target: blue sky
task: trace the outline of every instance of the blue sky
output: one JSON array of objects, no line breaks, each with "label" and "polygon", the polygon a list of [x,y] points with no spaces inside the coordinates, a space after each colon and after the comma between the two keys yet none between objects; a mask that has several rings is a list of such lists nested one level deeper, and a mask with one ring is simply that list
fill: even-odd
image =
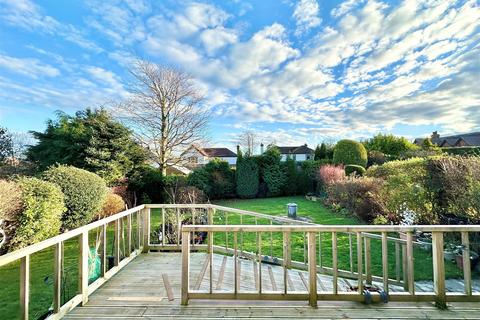
[{"label": "blue sky", "polygon": [[437,129],[441,134],[480,130],[480,7],[477,1],[374,1],[356,0],[336,1],[294,0],[250,1],[235,0],[213,1],[115,1],[111,0],[59,1],[0,0],[0,125],[15,131],[44,130],[46,119],[54,117],[55,109],[71,113],[83,108],[107,105],[126,96],[130,79],[127,69],[135,55],[162,64],[179,67],[193,75],[205,96],[204,107],[213,110],[209,131],[211,145],[234,145],[239,132],[246,129],[256,131],[264,143],[275,142],[280,145],[309,143],[313,145],[323,140],[332,141],[342,138],[365,138],[379,132],[390,132],[408,137],[425,136]]}]

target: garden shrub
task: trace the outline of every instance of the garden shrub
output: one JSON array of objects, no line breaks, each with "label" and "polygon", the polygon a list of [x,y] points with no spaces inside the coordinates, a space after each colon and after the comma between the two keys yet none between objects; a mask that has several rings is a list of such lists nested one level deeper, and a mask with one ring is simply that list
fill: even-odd
[{"label": "garden shrub", "polygon": [[12,238],[14,234],[18,217],[21,212],[23,208],[22,194],[20,186],[16,182],[12,181],[0,180],[0,229],[4,230],[5,236],[3,248],[2,251],[0,247],[0,255],[7,251],[6,250],[9,242]]},{"label": "garden shrub", "polygon": [[287,181],[285,173],[281,170],[280,165],[276,164],[267,166],[264,170],[263,178],[265,182],[268,189],[267,194],[269,196],[277,196],[281,195]]},{"label": "garden shrub", "polygon": [[[477,223],[480,221],[480,209],[478,197],[479,193],[480,175],[480,158],[472,157],[450,156],[446,157],[428,159],[426,167],[428,172],[428,186],[433,195],[434,209],[438,215],[446,218],[453,216],[462,219],[466,219],[470,222]],[[448,219],[442,223],[449,223]],[[453,221],[453,223],[458,223],[458,221]]]},{"label": "garden shrub", "polygon": [[480,156],[480,147],[476,146],[470,146],[468,147],[445,147],[441,148],[442,151],[451,155],[465,155]]},{"label": "garden shrub", "polygon": [[367,169],[366,176],[379,178],[386,179],[393,175],[404,174],[408,174],[413,177],[415,181],[424,183],[423,182],[426,175],[426,171],[425,167],[426,163],[426,159],[422,158],[411,158],[413,159],[391,161],[384,164],[380,166],[373,166]]},{"label": "garden shrub", "polygon": [[400,158],[405,152],[407,152],[419,149],[419,147],[414,144],[403,137],[395,136],[391,134],[377,134],[377,135],[368,140],[363,143],[365,147],[369,152],[376,151],[388,156],[391,160]]},{"label": "garden shrub", "polygon": [[322,188],[324,188],[330,184],[336,182],[336,181],[340,181],[345,179],[345,170],[343,166],[331,165],[324,165],[322,166],[321,166],[318,172],[318,179],[321,184]]},{"label": "garden shrub", "polygon": [[245,156],[237,161],[236,176],[236,191],[237,195],[241,198],[253,198],[257,195],[259,187],[259,168],[258,163],[255,158],[249,156]]},{"label": "garden shrub", "polygon": [[164,178],[161,172],[158,168],[154,168],[148,165],[143,165],[131,173],[128,178],[128,191],[132,193],[134,198],[134,202],[147,203],[164,203],[165,198],[164,187]]},{"label": "garden shrub", "polygon": [[44,180],[54,183],[59,186],[65,196],[65,202],[67,210],[62,217],[62,226],[63,230],[76,228],[89,223],[101,209],[108,191],[104,180],[97,175],[82,169],[69,166],[60,165],[49,169],[43,173]]},{"label": "garden shrub", "polygon": [[362,221],[369,223],[379,215],[385,215],[385,206],[382,198],[380,194],[383,183],[382,180],[374,178],[365,178],[349,177],[346,179],[336,180],[328,184],[326,188],[328,196],[326,202],[329,205],[339,205],[355,215]]},{"label": "garden shrub", "polygon": [[351,140],[340,140],[336,145],[334,150],[333,161],[335,164],[352,165],[358,165],[366,168],[368,158],[366,149],[361,143]]},{"label": "garden shrub", "polygon": [[348,176],[353,175],[351,174],[358,176],[362,176],[365,174],[366,170],[364,167],[356,165],[349,165],[345,166],[345,174]]},{"label": "garden shrub", "polygon": [[219,159],[214,159],[205,165],[194,170],[188,177],[188,184],[196,187],[201,190],[211,199],[219,199],[233,197],[235,193],[235,174],[227,162]]},{"label": "garden shrub", "polygon": [[282,163],[283,168],[285,176],[284,191],[284,195],[296,195],[298,191],[298,177],[297,166],[296,161],[288,157],[284,163]]},{"label": "garden shrub", "polygon": [[66,210],[63,194],[59,187],[52,183],[40,180],[36,178],[21,178],[18,183],[21,190],[22,204],[23,208],[17,219],[15,232],[9,244],[9,250],[11,251],[45,240],[60,233],[62,215]]},{"label": "garden shrub", "polygon": [[386,161],[387,163],[387,159],[384,153],[381,153],[383,152],[373,150],[368,152],[368,159],[367,166],[369,167],[375,165],[383,165]]},{"label": "garden shrub", "polygon": [[108,193],[106,197],[101,210],[98,214],[96,218],[99,219],[105,218],[125,210],[125,203],[121,196],[118,195],[113,193]]}]

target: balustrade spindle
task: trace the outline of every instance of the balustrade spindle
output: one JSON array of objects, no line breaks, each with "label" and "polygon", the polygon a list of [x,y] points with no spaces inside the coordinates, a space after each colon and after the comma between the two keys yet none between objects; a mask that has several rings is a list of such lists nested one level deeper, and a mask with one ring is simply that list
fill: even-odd
[{"label": "balustrade spindle", "polygon": [[27,255],[21,258],[20,270],[20,309],[21,307],[20,314],[20,319],[29,320],[29,307],[30,285],[30,255]]},{"label": "balustrade spindle", "polygon": [[284,231],[283,234],[283,258],[284,278],[284,294],[287,294],[288,272],[288,271],[290,260],[290,232]]},{"label": "balustrade spindle", "polygon": [[363,295],[363,278],[362,257],[362,239],[361,232],[357,232],[357,265],[358,281],[357,288],[358,286],[358,291],[360,295]]},{"label": "balustrade spindle", "polygon": [[348,233],[349,239],[349,262],[350,272],[353,273],[353,256],[352,239],[352,233]]},{"label": "balustrade spindle", "polygon": [[234,252],[234,293],[237,294],[239,289],[239,280],[238,267],[238,263],[237,244],[237,232],[233,232]]},{"label": "balustrade spindle", "polygon": [[182,269],[181,288],[182,286],[181,295],[181,305],[188,305],[188,301],[189,297],[188,294],[190,286],[189,285],[190,267],[189,269],[190,263],[190,231],[182,231]]},{"label": "balustrade spindle", "polygon": [[262,291],[262,259],[261,240],[261,232],[257,232],[257,255],[258,265],[259,283],[259,292],[261,295]]},{"label": "balustrade spindle", "polygon": [[165,233],[165,219],[166,209],[164,208],[161,209],[162,219],[162,245],[165,245],[166,234]]},{"label": "balustrade spindle", "polygon": [[365,263],[366,279],[366,283],[371,286],[372,282],[371,262],[371,240],[368,236],[364,236],[364,249],[365,253],[364,255]]},{"label": "balustrade spindle", "polygon": [[89,275],[88,266],[88,256],[89,252],[88,237],[88,231],[84,231],[80,236],[79,241],[80,256],[79,261],[79,291],[82,297],[82,305],[85,305],[88,301],[88,273]]},{"label": "balustrade spindle", "polygon": [[414,270],[414,262],[413,241],[413,233],[411,232],[407,232],[407,242],[406,246],[407,260],[407,269],[408,267],[407,277],[409,292],[411,295],[415,295],[415,291]]},{"label": "balustrade spindle", "polygon": [[337,234],[336,232],[332,232],[332,259],[333,279],[333,294],[338,294],[338,266],[337,239]]},{"label": "balustrade spindle", "polygon": [[57,314],[60,310],[62,302],[61,303],[62,273],[62,260],[63,242],[59,241],[55,246],[55,253],[54,270],[54,291],[53,312]]},{"label": "balustrade spindle", "polygon": [[308,232],[308,260],[309,282],[309,305],[313,307],[317,306],[317,280],[316,259],[315,255],[316,253],[316,241],[314,232]]},{"label": "balustrade spindle", "polygon": [[446,298],[445,275],[445,269],[443,251],[444,244],[442,232],[432,232],[432,249],[433,265],[434,287],[435,296],[435,301],[438,306],[445,307],[446,303]]},{"label": "balustrade spindle", "polygon": [[470,297],[472,294],[472,287],[471,270],[470,251],[470,247],[469,236],[468,232],[463,232],[461,233],[463,252],[462,251],[463,258],[463,264],[464,282],[465,294],[469,295]]},{"label": "balustrade spindle", "polygon": [[119,265],[120,257],[120,223],[118,219],[114,222],[115,237],[114,246],[114,266],[118,266]]},{"label": "balustrade spindle", "polygon": [[132,252],[132,217],[133,216],[129,215],[127,217],[127,248],[126,257],[130,257],[130,256]]},{"label": "balustrade spindle", "polygon": [[100,252],[101,264],[101,276],[104,277],[108,267],[107,264],[107,224],[103,224],[100,228],[101,228],[101,248]]}]

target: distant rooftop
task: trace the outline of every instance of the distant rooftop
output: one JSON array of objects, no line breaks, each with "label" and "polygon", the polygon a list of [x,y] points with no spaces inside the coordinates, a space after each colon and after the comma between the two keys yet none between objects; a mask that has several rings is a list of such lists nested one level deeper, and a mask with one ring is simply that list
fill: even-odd
[{"label": "distant rooftop", "polygon": [[[432,143],[437,145],[441,147],[453,147],[474,146],[480,146],[480,132],[467,133],[447,136],[442,136],[436,131],[432,133],[431,138]],[[414,142],[415,144],[420,145],[424,140],[424,138],[417,138]]]},{"label": "distant rooftop", "polygon": [[310,148],[305,144],[306,145],[298,146],[278,146],[279,149],[281,154],[310,154],[314,152],[314,150]]}]

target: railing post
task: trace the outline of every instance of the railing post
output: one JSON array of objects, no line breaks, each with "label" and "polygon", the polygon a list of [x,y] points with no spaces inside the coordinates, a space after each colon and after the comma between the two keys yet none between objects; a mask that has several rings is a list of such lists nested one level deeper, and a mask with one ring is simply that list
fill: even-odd
[{"label": "railing post", "polygon": [[[142,210],[143,220],[143,246],[142,253],[147,253],[149,252],[149,248],[150,228],[150,208],[146,208]],[[180,230],[177,231],[180,232]]]},{"label": "railing post", "polygon": [[469,236],[468,231],[466,231],[461,233],[463,250],[462,255],[463,253],[463,266],[464,280],[465,294],[469,296],[473,295],[472,294],[472,285],[471,272],[470,251],[470,247]]},{"label": "railing post", "polygon": [[237,242],[237,232],[235,232],[233,233],[234,251],[234,293],[237,294],[239,290],[239,282],[238,267],[239,259],[238,261]]},{"label": "railing post", "polygon": [[63,242],[59,241],[55,246],[55,251],[54,274],[54,294],[53,309],[54,313],[58,313],[60,310],[62,302],[61,301],[62,276],[62,252]]},{"label": "railing post", "polygon": [[390,293],[389,292],[388,283],[388,241],[387,234],[386,232],[382,232],[382,260],[383,280],[383,289],[386,294]]},{"label": "railing post", "polygon": [[332,278],[333,286],[333,294],[338,294],[338,263],[337,242],[337,234],[336,232],[332,232],[332,259],[333,279]]},{"label": "railing post", "polygon": [[21,258],[20,273],[20,304],[21,310],[20,319],[29,320],[29,291],[30,277],[30,255],[26,255],[25,257]]},{"label": "railing post", "polygon": [[363,278],[362,255],[362,237],[360,232],[357,232],[357,267],[358,283],[357,285],[359,294],[363,296]]},{"label": "railing post", "polygon": [[180,245],[181,231],[181,227],[182,223],[180,214],[180,210],[178,207],[176,210],[177,234],[177,243],[178,247]]},{"label": "railing post", "polygon": [[314,232],[308,232],[308,259],[309,281],[309,305],[312,307],[317,307],[317,286],[316,253],[316,238]]},{"label": "railing post", "polygon": [[88,280],[89,276],[88,263],[89,252],[88,235],[88,231],[84,231],[80,236],[79,243],[80,250],[79,269],[79,291],[82,297],[82,305],[85,305],[88,301]]},{"label": "railing post", "polygon": [[114,251],[114,266],[118,266],[120,261],[120,222],[118,218],[114,223],[115,234]]},{"label": "railing post", "polygon": [[107,224],[103,224],[101,227],[101,243],[100,248],[101,268],[101,276],[104,277],[108,267],[107,264]]},{"label": "railing post", "polygon": [[283,234],[283,258],[284,278],[284,294],[287,294],[288,271],[288,269],[290,266],[290,234],[288,231],[284,231]]},{"label": "railing post", "polygon": [[162,245],[165,245],[166,234],[165,233],[165,219],[166,209],[164,208],[161,209],[162,217]]},{"label": "railing post", "polygon": [[371,263],[371,242],[369,237],[365,235],[364,240],[364,244],[365,248],[364,249],[365,253],[364,257],[365,261],[366,283],[370,285],[372,284],[372,280]]},{"label": "railing post", "polygon": [[413,233],[411,232],[407,232],[407,243],[406,247],[407,259],[407,266],[408,270],[407,275],[409,293],[412,295],[415,295],[415,291],[414,270],[414,262],[413,241]]},{"label": "railing post", "polygon": [[209,231],[208,234],[208,252],[210,261],[209,266],[209,292],[210,294],[213,293],[213,253],[214,233],[211,231]]},{"label": "railing post", "polygon": [[408,279],[408,269],[406,244],[404,242],[401,247],[402,249],[402,268],[404,289],[405,291],[409,291],[409,283],[407,277]]},{"label": "railing post", "polygon": [[400,254],[400,245],[398,241],[396,241],[395,244],[395,253],[396,279],[396,280],[399,284],[401,280],[400,273],[401,275]]},{"label": "railing post", "polygon": [[446,298],[445,275],[444,261],[443,250],[443,232],[432,232],[432,245],[433,265],[434,287],[436,303],[437,307],[444,308],[446,305]]},{"label": "railing post", "polygon": [[188,305],[188,301],[189,297],[188,298],[189,284],[189,277],[190,249],[190,233],[187,231],[182,231],[182,276],[181,285],[182,289],[181,294],[181,305]]},{"label": "railing post", "polygon": [[127,233],[128,231],[127,238],[127,251],[125,255],[126,257],[130,257],[132,250],[132,217],[130,213],[127,217]]}]

